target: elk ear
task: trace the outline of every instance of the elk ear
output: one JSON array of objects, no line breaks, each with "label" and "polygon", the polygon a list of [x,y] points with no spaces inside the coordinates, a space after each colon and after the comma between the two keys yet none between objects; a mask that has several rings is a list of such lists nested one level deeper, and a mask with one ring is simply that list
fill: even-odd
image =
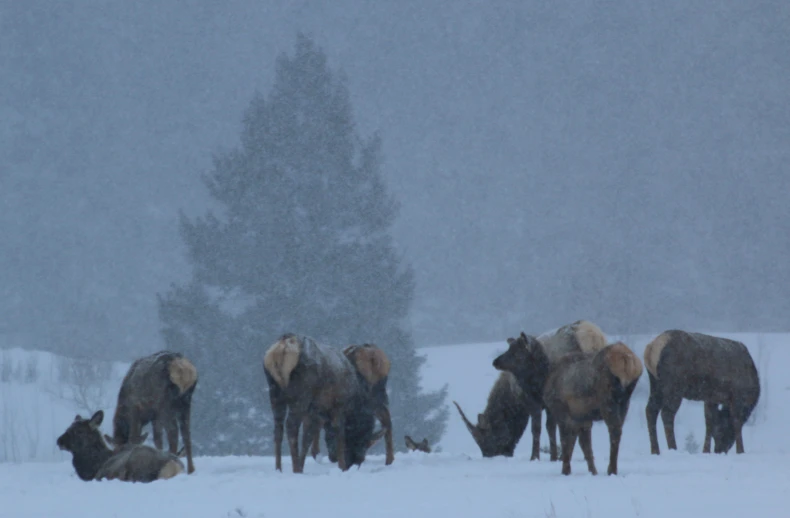
[{"label": "elk ear", "polygon": [[507,339],[507,343],[510,345],[512,345],[514,344],[516,340],[513,338],[511,337]]},{"label": "elk ear", "polygon": [[77,414],[74,419],[74,422],[78,422],[83,421],[83,417],[82,419],[81,415]]},{"label": "elk ear", "polygon": [[528,339],[524,332],[522,331],[520,335],[520,337],[524,339],[525,341],[528,340]]},{"label": "elk ear", "polygon": [[487,418],[484,414],[478,414],[478,428],[483,429],[487,429],[491,426]]},{"label": "elk ear", "polygon": [[97,429],[101,424],[103,420],[104,415],[102,410],[98,410],[91,418],[89,423],[92,428]]}]

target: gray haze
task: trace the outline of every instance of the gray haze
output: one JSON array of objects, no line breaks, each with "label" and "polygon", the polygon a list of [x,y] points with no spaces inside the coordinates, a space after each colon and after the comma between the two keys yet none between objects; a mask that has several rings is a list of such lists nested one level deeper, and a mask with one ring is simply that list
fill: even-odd
[{"label": "gray haze", "polygon": [[135,2],[28,2],[0,1],[0,240],[0,330],[9,345],[55,350],[94,351],[122,359],[161,348],[155,294],[189,276],[178,229],[178,211],[202,215],[209,201],[199,176],[210,167],[214,152],[238,144],[242,113],[255,92],[269,89],[276,55],[292,51],[297,30],[311,36],[346,73],[361,134],[381,133],[389,186],[402,205],[395,238],[418,275],[413,317],[417,345],[504,339],[523,330],[535,333],[581,318],[594,319],[607,333],[654,332],[673,327],[715,330],[788,330],[790,140],[790,4],[785,0],[758,2],[537,1],[274,1],[142,0]]}]

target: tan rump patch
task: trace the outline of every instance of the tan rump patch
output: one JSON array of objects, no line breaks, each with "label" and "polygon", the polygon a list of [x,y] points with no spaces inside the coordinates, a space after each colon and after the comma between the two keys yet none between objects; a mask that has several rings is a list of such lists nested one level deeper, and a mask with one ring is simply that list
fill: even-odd
[{"label": "tan rump patch", "polygon": [[169,365],[169,377],[172,382],[179,387],[180,393],[183,393],[195,385],[197,378],[197,371],[194,365],[187,359],[183,357],[172,359]]},{"label": "tan rump patch", "polygon": [[607,347],[606,356],[606,362],[610,370],[615,376],[619,378],[623,386],[630,384],[641,376],[643,369],[642,363],[638,357],[622,342],[617,342]]},{"label": "tan rump patch", "polygon": [[388,376],[391,366],[390,361],[384,352],[380,349],[376,347],[358,347],[354,348],[348,347],[345,351],[353,356],[353,361],[357,369],[371,386],[387,376]]},{"label": "tan rump patch", "polygon": [[264,367],[274,379],[277,384],[283,388],[287,388],[291,373],[296,366],[298,362],[300,354],[300,341],[295,337],[291,336],[283,340],[279,340],[269,348],[264,357]]},{"label": "tan rump patch", "polygon": [[591,322],[582,320],[576,328],[575,335],[578,343],[582,352],[587,353],[593,353],[606,347],[607,343],[606,337],[600,328],[595,324]]},{"label": "tan rump patch", "polygon": [[168,479],[173,477],[183,472],[184,468],[183,464],[178,461],[174,460],[169,460],[160,470],[158,475],[158,479]]},{"label": "tan rump patch", "polygon": [[663,350],[669,341],[670,337],[668,333],[664,332],[659,335],[646,346],[643,357],[645,366],[650,373],[658,380],[657,367]]}]

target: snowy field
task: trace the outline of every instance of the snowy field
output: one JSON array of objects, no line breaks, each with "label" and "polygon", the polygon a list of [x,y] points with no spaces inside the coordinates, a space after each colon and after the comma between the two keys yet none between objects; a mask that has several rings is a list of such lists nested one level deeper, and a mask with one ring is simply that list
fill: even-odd
[{"label": "snowy field", "polygon": [[[560,463],[550,463],[545,453],[539,461],[529,462],[530,433],[528,428],[514,458],[484,459],[452,406],[447,432],[434,453],[397,454],[394,465],[384,466],[383,456],[369,456],[361,468],[343,473],[320,456],[318,462],[308,459],[303,476],[290,473],[289,456],[284,457],[284,473],[275,472],[273,457],[195,458],[196,474],[148,484],[134,484],[112,481],[85,483],[76,477],[68,456],[57,450],[53,443],[86,401],[102,401],[106,412],[112,412],[117,387],[126,365],[114,365],[106,386],[91,393],[79,393],[78,384],[64,383],[58,359],[43,353],[29,353],[17,349],[0,352],[0,457],[0,509],[0,517],[101,517],[180,516],[224,518],[305,516],[382,517],[462,516],[489,517],[744,517],[786,517],[790,506],[790,450],[781,440],[790,422],[790,381],[784,375],[784,366],[790,364],[790,335],[723,334],[744,341],[752,352],[763,380],[761,402],[744,433],[746,455],[707,455],[685,452],[686,436],[701,444],[705,432],[701,404],[684,402],[675,422],[680,451],[668,452],[659,422],[660,457],[650,455],[644,412],[647,393],[646,374],[635,392],[623,436],[618,477],[590,476],[577,445],[570,477],[560,476]],[[422,349],[429,359],[422,375],[426,389],[449,383],[449,401],[457,400],[471,418],[481,411],[497,373],[491,366],[491,359],[506,346],[503,342]],[[593,426],[593,444],[598,470],[605,474],[608,458],[608,438],[604,424]],[[640,356],[650,336],[635,336],[624,339]],[[545,430],[540,443],[548,444]],[[109,422],[105,418],[104,431],[109,432]],[[35,363],[37,375],[30,374]]]}]

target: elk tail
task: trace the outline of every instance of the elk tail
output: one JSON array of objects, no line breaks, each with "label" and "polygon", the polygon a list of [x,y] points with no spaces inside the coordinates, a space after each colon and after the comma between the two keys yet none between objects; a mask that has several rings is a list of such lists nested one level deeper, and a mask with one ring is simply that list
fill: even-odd
[{"label": "elk tail", "polygon": [[294,336],[289,336],[278,341],[269,348],[264,357],[264,367],[278,385],[283,389],[287,387],[289,382],[291,373],[295,369],[300,357],[300,341]]},{"label": "elk tail", "polygon": [[180,394],[182,394],[192,388],[197,381],[197,371],[194,365],[185,357],[177,357],[172,360],[168,367],[170,380],[179,388]]},{"label": "elk tail", "polygon": [[602,350],[605,362],[610,372],[619,379],[623,387],[630,385],[639,379],[643,371],[642,361],[622,342],[617,342]]}]

